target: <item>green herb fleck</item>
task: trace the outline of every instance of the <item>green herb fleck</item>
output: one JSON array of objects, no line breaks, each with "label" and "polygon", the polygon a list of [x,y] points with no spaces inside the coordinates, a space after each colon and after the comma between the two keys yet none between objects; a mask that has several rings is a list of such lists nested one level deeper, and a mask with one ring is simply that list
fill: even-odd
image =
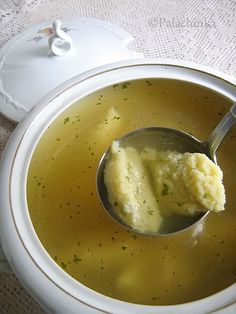
[{"label": "green herb fleck", "polygon": [[64,119],[64,124],[69,123],[70,119],[70,117],[68,117]]},{"label": "green herb fleck", "polygon": [[121,209],[121,213],[125,216],[127,216],[127,212],[124,211],[124,209]]},{"label": "green herb fleck", "polygon": [[168,186],[165,184],[163,184],[163,188],[161,194],[163,196],[169,195],[168,194]]},{"label": "green herb fleck", "polygon": [[80,259],[75,253],[74,255],[73,262],[77,264],[77,263],[81,261],[81,257]]},{"label": "green herb fleck", "polygon": [[145,82],[148,86],[152,86],[153,85],[150,81],[146,80]]},{"label": "green herb fleck", "polygon": [[67,265],[62,261],[60,264],[63,269],[66,269],[67,267]]}]

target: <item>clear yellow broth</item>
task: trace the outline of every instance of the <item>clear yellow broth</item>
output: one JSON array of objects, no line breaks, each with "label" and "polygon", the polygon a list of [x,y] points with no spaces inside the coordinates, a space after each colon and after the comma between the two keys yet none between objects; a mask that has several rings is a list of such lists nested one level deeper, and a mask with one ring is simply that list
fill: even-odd
[{"label": "clear yellow broth", "polygon": [[[140,80],[118,84],[93,93],[64,111],[50,126],[40,140],[33,155],[29,170],[27,186],[28,207],[34,227],[40,240],[47,251],[59,266],[74,278],[90,288],[113,298],[135,303],[155,305],[175,304],[192,301],[208,296],[233,284],[236,279],[236,161],[235,157],[236,137],[236,129],[232,130],[225,140],[218,152],[218,162],[224,173],[224,183],[226,191],[227,202],[225,211],[219,215],[213,213],[209,215],[201,233],[193,239],[188,232],[175,237],[156,237],[140,236],[126,230],[111,218],[100,205],[96,191],[95,179],[98,163],[101,156],[113,140],[136,128],[151,126],[162,126],[180,129],[191,133],[201,140],[206,139],[211,131],[230,107],[230,102],[219,95],[199,86],[184,82],[161,79],[154,80]],[[115,107],[120,116],[109,124],[105,116],[110,107]]]}]

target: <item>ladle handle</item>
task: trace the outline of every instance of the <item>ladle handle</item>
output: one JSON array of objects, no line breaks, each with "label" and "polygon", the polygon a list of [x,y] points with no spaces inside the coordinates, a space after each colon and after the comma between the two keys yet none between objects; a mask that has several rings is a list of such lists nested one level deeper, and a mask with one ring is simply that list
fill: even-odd
[{"label": "ladle handle", "polygon": [[236,121],[236,103],[233,105],[230,110],[223,118],[213,131],[209,137],[206,143],[211,156],[213,156],[220,145],[224,138]]}]

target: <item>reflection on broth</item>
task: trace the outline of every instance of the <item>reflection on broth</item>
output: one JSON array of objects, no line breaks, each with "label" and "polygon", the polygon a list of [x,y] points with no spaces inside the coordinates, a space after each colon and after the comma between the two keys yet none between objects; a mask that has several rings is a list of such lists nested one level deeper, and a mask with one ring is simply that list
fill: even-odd
[{"label": "reflection on broth", "polygon": [[110,218],[99,203],[96,191],[95,178],[98,163],[104,151],[111,145],[112,141],[137,128],[152,126],[162,126],[180,129],[190,133],[201,140],[206,139],[211,131],[230,107],[230,103],[220,96],[201,87],[187,83],[164,80],[140,80],[118,84],[90,95],[72,106],[59,116],[42,137],[33,155],[29,170],[27,190],[29,211],[37,234],[45,248],[58,265],[73,277],[90,288],[114,298],[130,302],[145,304],[174,304],[192,301],[212,294],[232,284],[236,279],[236,199],[235,195],[236,183],[235,178],[236,162],[234,156],[236,137],[235,128],[227,137],[219,150],[218,163],[224,173],[224,184],[226,191],[226,210],[220,215],[210,214],[201,233],[192,240],[189,233],[184,233],[174,237],[148,237],[129,232]]}]

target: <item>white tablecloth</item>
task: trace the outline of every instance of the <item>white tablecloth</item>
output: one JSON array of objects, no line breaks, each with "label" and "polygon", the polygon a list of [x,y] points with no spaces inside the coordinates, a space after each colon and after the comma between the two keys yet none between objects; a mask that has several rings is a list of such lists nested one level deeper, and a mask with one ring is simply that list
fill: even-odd
[{"label": "white tablecloth", "polygon": [[[21,0],[0,0],[0,47],[12,37],[28,26],[57,18],[78,17],[93,17],[110,21],[119,25],[132,34],[137,40],[132,44],[132,48],[150,57],[169,58],[191,61],[207,65],[236,77],[236,0],[230,0],[112,0]],[[43,311],[24,289],[14,275],[0,275],[0,313],[43,313]],[[10,135],[14,129],[15,125],[0,116],[0,155],[3,150]]]}]

